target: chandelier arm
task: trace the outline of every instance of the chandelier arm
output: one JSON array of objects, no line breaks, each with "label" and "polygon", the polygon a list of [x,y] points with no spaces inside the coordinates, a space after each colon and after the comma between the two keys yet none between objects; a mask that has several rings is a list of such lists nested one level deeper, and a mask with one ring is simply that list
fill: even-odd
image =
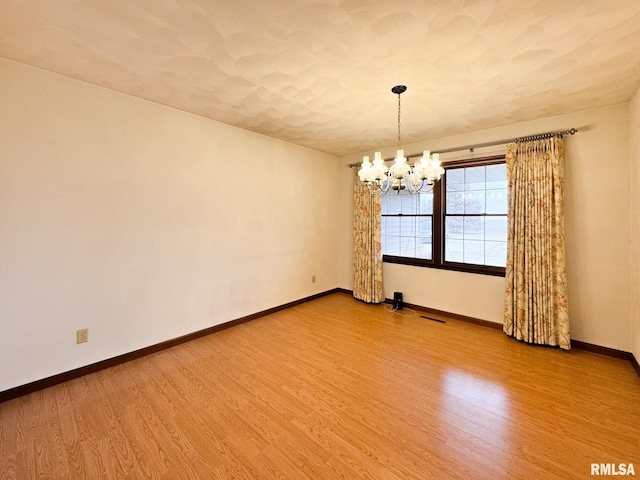
[{"label": "chandelier arm", "polygon": [[420,186],[421,187],[418,187],[414,186],[413,181],[406,177],[402,180],[404,180],[405,186],[412,195],[420,192],[420,190],[422,187],[422,180]]},{"label": "chandelier arm", "polygon": [[431,187],[427,190],[422,190],[424,183],[425,183],[423,179],[423,184],[418,191],[418,193],[423,194],[427,194],[432,192],[434,187],[434,184],[427,184],[427,186]]},{"label": "chandelier arm", "polygon": [[[370,193],[371,194],[375,195],[382,194],[382,191],[378,188],[372,188],[372,183],[368,183],[367,186],[368,189]],[[377,184],[375,183],[373,184],[377,186]]]},{"label": "chandelier arm", "polygon": [[389,179],[385,179],[387,180],[375,181],[366,184],[370,193],[375,195],[382,194],[386,194],[389,189],[391,183]]}]

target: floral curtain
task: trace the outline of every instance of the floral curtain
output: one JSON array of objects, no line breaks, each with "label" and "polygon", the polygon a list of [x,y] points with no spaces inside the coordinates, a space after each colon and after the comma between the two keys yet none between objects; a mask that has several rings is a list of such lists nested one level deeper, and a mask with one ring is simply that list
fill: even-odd
[{"label": "floral curtain", "polygon": [[570,344],[564,237],[564,148],[562,137],[551,137],[509,144],[507,148],[506,160],[508,184],[508,231],[505,311],[503,329],[506,334],[527,343],[557,346],[569,350]]},{"label": "floral curtain", "polygon": [[353,268],[353,297],[368,303],[381,303],[384,299],[382,284],[381,224],[381,200],[380,195],[371,194],[366,186],[359,180],[358,176],[354,174],[354,223]]}]

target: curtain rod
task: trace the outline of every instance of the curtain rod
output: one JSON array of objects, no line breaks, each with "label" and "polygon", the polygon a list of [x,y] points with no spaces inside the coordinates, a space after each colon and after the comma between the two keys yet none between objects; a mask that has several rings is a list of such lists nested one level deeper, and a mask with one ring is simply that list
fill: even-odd
[{"label": "curtain rod", "polygon": [[[479,148],[500,145],[505,145],[511,143],[517,143],[548,138],[556,136],[561,137],[565,135],[573,135],[579,131],[575,127],[567,130],[538,134],[506,140],[496,141],[468,146],[445,149],[431,152],[441,154],[467,150],[473,151],[475,148]],[[406,159],[417,158],[422,154],[406,155]],[[362,163],[353,163],[348,165],[349,168],[360,166]],[[393,160],[393,158],[389,158],[384,160],[386,162]]]}]

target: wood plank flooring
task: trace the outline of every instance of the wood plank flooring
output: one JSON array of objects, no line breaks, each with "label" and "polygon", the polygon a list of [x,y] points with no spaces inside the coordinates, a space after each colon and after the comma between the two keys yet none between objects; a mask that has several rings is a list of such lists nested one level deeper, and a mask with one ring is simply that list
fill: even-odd
[{"label": "wood plank flooring", "polygon": [[506,337],[499,331],[454,320],[441,324],[404,312],[403,316],[386,311],[384,307],[363,304],[342,293],[336,293],[98,373],[0,404],[0,478],[5,479],[417,479],[552,479],[591,478],[591,463],[632,463],[640,477],[640,380],[629,362],[578,350],[569,352],[525,345]]}]

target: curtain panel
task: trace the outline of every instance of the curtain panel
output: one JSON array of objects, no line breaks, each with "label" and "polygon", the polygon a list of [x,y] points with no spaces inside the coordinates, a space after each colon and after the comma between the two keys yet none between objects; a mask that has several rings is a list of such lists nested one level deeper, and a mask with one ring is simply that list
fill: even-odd
[{"label": "curtain panel", "polygon": [[381,303],[384,299],[382,283],[381,223],[381,200],[380,195],[371,194],[366,186],[361,182],[356,174],[354,178],[354,210],[353,233],[354,242],[353,247],[353,297],[368,303]]},{"label": "curtain panel", "polygon": [[522,142],[508,145],[506,157],[508,185],[508,237],[505,287],[506,291],[503,329],[506,334],[527,343],[555,346],[570,350],[569,323],[564,240],[564,147],[562,137],[554,137]]}]

